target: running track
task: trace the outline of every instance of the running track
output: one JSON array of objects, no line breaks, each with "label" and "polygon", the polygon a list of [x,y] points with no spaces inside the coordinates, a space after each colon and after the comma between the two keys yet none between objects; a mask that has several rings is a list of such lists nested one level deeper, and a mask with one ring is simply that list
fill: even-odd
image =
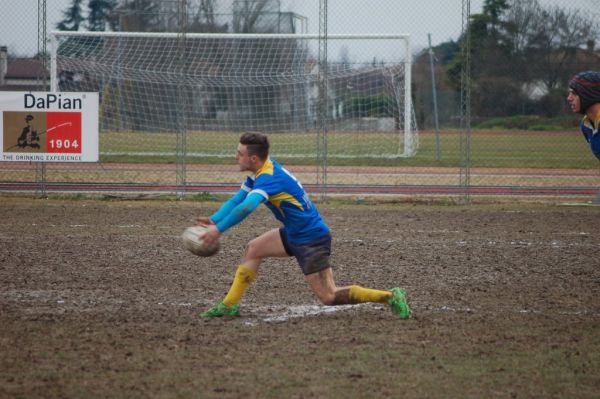
[{"label": "running track", "polygon": [[[36,163],[1,162],[0,167],[0,191],[37,191],[43,188],[48,192],[156,193],[165,194],[184,191],[189,194],[206,192],[226,194],[237,191],[242,178],[235,165],[186,165],[186,176],[202,175],[199,179],[211,180],[207,176],[227,176],[232,183],[194,182],[189,180],[183,191],[175,182],[177,168],[175,164],[61,163],[46,163],[46,181],[43,185],[35,180]],[[404,195],[408,196],[431,195],[463,195],[468,189],[460,184],[460,172],[459,168],[421,167],[347,167],[333,166],[327,168],[327,193],[334,195]],[[592,197],[597,196],[600,188],[600,174],[597,170],[581,169],[523,169],[471,168],[470,173],[470,183],[468,193],[473,195],[510,196],[571,196]],[[290,170],[301,178],[308,192],[319,193],[323,191],[316,183],[316,166],[290,166]],[[53,175],[80,173],[90,177],[88,181],[76,182],[53,181]],[[124,182],[114,177],[125,173],[137,173],[138,179],[134,182]],[[145,176],[151,177],[157,174],[166,174],[167,178],[160,182],[143,182]]]}]

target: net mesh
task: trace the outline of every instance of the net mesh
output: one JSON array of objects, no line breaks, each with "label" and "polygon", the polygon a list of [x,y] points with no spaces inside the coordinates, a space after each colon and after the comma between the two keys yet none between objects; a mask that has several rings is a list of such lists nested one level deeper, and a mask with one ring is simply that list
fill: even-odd
[{"label": "net mesh", "polygon": [[[175,132],[183,117],[188,135],[188,156],[231,156],[231,142],[222,137],[237,137],[240,131],[259,130],[278,135],[292,149],[286,156],[306,157],[315,155],[314,142],[306,137],[318,129],[319,83],[319,64],[315,57],[318,47],[318,38],[305,35],[219,35],[193,34],[183,36],[164,34],[137,34],[83,35],[58,33],[56,48],[56,72],[59,91],[96,91],[100,93],[100,131],[112,136],[102,141],[101,152],[107,154],[170,154],[175,142]],[[327,83],[328,157],[394,157],[414,155],[418,144],[405,68],[407,57],[404,40],[397,37],[385,38],[344,37],[330,40],[329,48],[338,48],[342,56],[337,59],[328,56]],[[386,59],[368,59],[364,49],[381,48],[391,48]],[[142,136],[138,133],[157,133],[151,136]]]}]

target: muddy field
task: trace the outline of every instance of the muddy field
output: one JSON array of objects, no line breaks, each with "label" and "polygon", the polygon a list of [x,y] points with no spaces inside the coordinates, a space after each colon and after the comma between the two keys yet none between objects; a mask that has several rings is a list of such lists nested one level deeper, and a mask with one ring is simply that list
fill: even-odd
[{"label": "muddy field", "polygon": [[381,304],[323,308],[306,286],[297,264],[287,259],[266,261],[242,303],[242,316],[231,320],[201,320],[197,314],[219,301],[227,291],[246,241],[258,232],[278,225],[264,208],[224,236],[220,253],[211,258],[197,258],[183,250],[178,235],[201,214],[211,214],[219,204],[184,201],[133,201],[43,200],[0,197],[0,398],[426,398],[598,398],[600,390],[600,207],[517,205],[438,206],[434,205],[321,205],[321,210],[333,230],[335,275],[339,286],[354,283],[377,288],[406,287],[414,315],[411,320],[400,320]]}]

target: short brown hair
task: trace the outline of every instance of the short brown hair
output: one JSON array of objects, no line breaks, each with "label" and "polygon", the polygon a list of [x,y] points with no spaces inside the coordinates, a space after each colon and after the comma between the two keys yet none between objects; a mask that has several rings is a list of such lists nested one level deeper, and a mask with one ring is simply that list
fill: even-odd
[{"label": "short brown hair", "polygon": [[246,145],[248,150],[248,155],[256,155],[262,160],[266,160],[268,156],[269,152],[269,143],[268,138],[265,134],[258,132],[244,132],[240,138],[240,144]]}]

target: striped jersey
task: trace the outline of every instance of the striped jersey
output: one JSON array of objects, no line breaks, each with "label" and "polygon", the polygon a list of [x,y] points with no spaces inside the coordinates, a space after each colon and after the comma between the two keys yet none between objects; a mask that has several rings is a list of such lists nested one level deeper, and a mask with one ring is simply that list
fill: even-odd
[{"label": "striped jersey", "polygon": [[257,193],[266,199],[265,205],[269,208],[277,219],[284,225],[289,241],[295,244],[303,244],[328,234],[330,230],[298,180],[276,161],[269,158],[255,174],[247,177],[241,188],[248,193]]},{"label": "striped jersey", "polygon": [[581,131],[595,156],[600,160],[600,134],[599,130],[600,118],[600,114],[593,122],[585,115],[580,126]]}]

